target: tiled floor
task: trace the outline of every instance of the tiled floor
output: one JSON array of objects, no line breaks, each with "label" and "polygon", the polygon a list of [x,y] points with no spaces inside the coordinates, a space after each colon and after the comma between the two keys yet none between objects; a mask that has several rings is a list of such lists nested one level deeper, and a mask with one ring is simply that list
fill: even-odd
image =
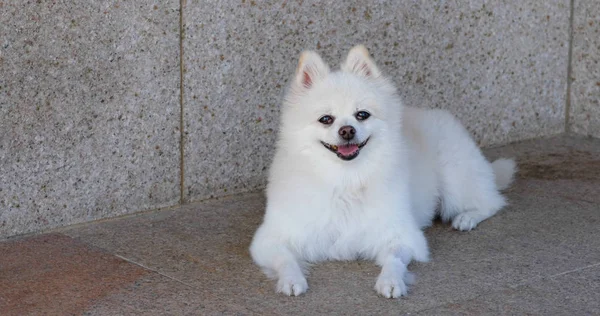
[{"label": "tiled floor", "polygon": [[410,265],[418,280],[406,298],[394,301],[378,297],[372,288],[379,269],[369,262],[328,263],[314,266],[309,277],[310,291],[301,297],[291,298],[273,293],[274,283],[263,276],[250,260],[247,249],[254,231],[260,222],[265,202],[262,194],[247,194],[185,206],[177,209],[71,227],[50,234],[14,239],[0,243],[0,315],[221,315],[286,315],[299,314],[398,315],[402,314],[441,315],[449,314],[488,315],[585,315],[600,314],[600,140],[562,136],[555,138],[525,142],[485,151],[489,157],[518,156],[520,167],[519,176],[514,186],[506,192],[511,204],[496,216],[484,222],[475,230],[465,234],[438,222],[426,231],[432,252],[432,262]]}]

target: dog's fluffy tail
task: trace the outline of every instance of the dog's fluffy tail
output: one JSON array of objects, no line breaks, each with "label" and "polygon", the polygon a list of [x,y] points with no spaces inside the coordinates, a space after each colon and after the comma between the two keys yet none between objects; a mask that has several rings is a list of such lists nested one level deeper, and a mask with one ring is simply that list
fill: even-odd
[{"label": "dog's fluffy tail", "polygon": [[498,190],[503,190],[509,187],[513,180],[517,168],[514,159],[509,159],[501,158],[494,161],[491,165],[493,169],[495,176],[495,182]]}]

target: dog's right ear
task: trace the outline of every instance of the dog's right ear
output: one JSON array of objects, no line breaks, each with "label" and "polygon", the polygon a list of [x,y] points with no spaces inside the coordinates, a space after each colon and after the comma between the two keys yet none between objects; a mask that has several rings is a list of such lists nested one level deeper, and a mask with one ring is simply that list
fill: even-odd
[{"label": "dog's right ear", "polygon": [[328,66],[324,63],[320,56],[316,52],[310,51],[303,51],[300,57],[299,62],[296,73],[295,80],[295,84],[298,89],[303,90],[307,90],[311,88],[319,81],[323,79],[328,75],[330,71]]},{"label": "dog's right ear", "polygon": [[342,70],[349,73],[352,73],[365,78],[377,78],[381,76],[381,73],[377,66],[371,57],[367,49],[364,45],[357,45],[350,50],[346,59],[346,60],[342,66]]}]

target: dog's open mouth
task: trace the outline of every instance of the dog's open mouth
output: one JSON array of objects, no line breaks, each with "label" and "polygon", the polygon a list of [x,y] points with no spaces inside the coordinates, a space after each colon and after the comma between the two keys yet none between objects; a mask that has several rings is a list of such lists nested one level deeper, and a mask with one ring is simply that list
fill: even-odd
[{"label": "dog's open mouth", "polygon": [[339,145],[334,145],[321,141],[324,146],[332,152],[336,154],[340,159],[345,160],[351,160],[355,158],[359,155],[360,150],[366,145],[370,138],[368,138],[360,144],[350,142],[345,144]]}]

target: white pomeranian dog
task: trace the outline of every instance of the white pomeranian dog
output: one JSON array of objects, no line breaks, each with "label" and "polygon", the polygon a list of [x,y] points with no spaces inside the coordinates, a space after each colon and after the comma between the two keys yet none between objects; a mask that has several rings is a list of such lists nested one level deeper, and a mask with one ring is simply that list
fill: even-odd
[{"label": "white pomeranian dog", "polygon": [[302,52],[297,70],[282,107],[281,124],[275,157],[271,167],[267,191],[267,203],[264,221],[255,234],[250,249],[253,260],[269,276],[277,279],[276,292],[297,296],[307,291],[306,269],[309,264],[326,260],[373,260],[382,268],[375,284],[375,290],[384,297],[395,298],[405,295],[412,278],[406,267],[412,260],[427,261],[429,256],[428,246],[422,230],[438,215],[459,230],[467,231],[494,214],[506,204],[499,191],[509,186],[515,171],[515,162],[506,158],[489,163],[461,123],[446,111],[404,107],[394,85],[383,76],[363,45],[351,49],[340,71],[332,72],[316,52],[308,51]]}]

